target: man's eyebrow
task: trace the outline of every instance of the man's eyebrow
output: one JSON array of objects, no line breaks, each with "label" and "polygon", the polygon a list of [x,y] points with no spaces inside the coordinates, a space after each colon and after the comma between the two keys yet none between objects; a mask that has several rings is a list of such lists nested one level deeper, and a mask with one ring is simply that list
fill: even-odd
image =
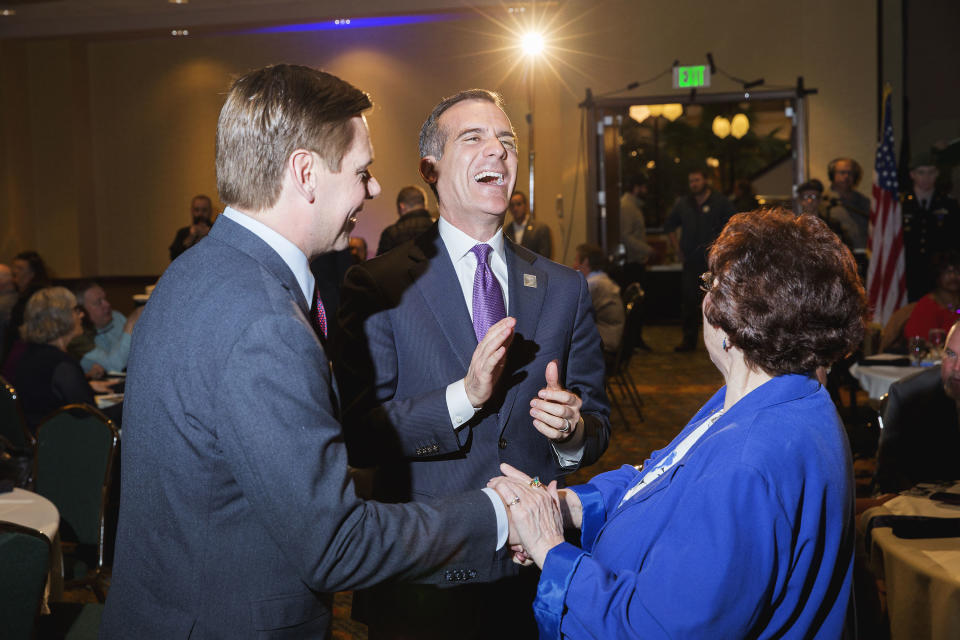
[{"label": "man's eyebrow", "polygon": [[484,128],[478,127],[471,128],[465,129],[459,132],[456,137],[458,139],[468,134],[475,133],[481,133]]}]

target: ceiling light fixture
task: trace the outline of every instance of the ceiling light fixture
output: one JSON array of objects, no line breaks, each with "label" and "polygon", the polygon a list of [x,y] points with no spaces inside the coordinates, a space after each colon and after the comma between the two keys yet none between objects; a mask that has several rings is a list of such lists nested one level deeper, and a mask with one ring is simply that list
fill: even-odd
[{"label": "ceiling light fixture", "polygon": [[175,37],[184,36],[188,36],[190,32],[186,29],[175,29],[171,31],[171,35]]},{"label": "ceiling light fixture", "polygon": [[185,4],[189,3],[189,0],[169,0],[167,1],[171,4],[176,4],[178,5]]},{"label": "ceiling light fixture", "polygon": [[10,9],[7,8],[0,10],[0,16],[12,16],[16,15],[16,10],[14,9]]}]

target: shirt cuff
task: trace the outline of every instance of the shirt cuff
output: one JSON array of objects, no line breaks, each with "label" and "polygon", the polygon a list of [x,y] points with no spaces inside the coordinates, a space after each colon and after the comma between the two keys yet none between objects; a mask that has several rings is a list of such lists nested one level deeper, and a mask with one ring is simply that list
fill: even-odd
[{"label": "shirt cuff", "polygon": [[486,487],[481,490],[490,498],[496,514],[497,524],[497,545],[496,550],[501,549],[507,542],[509,530],[509,524],[506,509],[500,496],[492,489]]},{"label": "shirt cuff", "polygon": [[578,466],[582,459],[585,448],[585,438],[580,440],[580,443],[576,445],[572,443],[560,443],[550,442],[557,456],[559,462],[561,466],[566,468],[571,467]]},{"label": "shirt cuff", "polygon": [[446,402],[451,423],[455,431],[457,431],[466,425],[468,421],[472,418],[476,411],[467,396],[464,378],[447,385],[446,392]]}]

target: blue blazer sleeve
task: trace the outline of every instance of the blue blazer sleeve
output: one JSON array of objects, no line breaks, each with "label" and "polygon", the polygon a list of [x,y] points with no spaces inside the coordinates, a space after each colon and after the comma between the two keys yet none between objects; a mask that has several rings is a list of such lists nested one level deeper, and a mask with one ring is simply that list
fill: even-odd
[{"label": "blue blazer sleeve", "polygon": [[[616,536],[605,539],[605,544],[630,568],[613,571],[589,553],[565,543],[552,549],[546,557],[534,607],[542,638],[579,637],[623,638],[628,637],[657,638],[746,637],[783,574],[791,568],[778,565],[777,540],[790,539],[791,529],[772,488],[753,469],[740,465],[687,487],[682,503],[671,504],[674,514],[658,537],[665,542],[651,549],[622,533],[644,527],[643,510],[626,508],[617,518],[627,518],[628,526],[620,527]],[[759,536],[752,522],[763,522],[767,535]]]}]

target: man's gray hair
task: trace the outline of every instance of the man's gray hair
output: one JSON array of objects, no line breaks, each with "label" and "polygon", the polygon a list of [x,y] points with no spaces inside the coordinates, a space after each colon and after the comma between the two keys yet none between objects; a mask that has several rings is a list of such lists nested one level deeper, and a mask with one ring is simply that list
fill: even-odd
[{"label": "man's gray hair", "polygon": [[502,110],[504,102],[498,93],[483,89],[469,89],[445,98],[437,104],[421,127],[419,139],[419,151],[420,157],[433,156],[439,160],[442,156],[443,148],[446,141],[447,132],[442,131],[438,124],[438,120],[444,112],[457,103],[469,100],[478,100],[491,102]]}]

